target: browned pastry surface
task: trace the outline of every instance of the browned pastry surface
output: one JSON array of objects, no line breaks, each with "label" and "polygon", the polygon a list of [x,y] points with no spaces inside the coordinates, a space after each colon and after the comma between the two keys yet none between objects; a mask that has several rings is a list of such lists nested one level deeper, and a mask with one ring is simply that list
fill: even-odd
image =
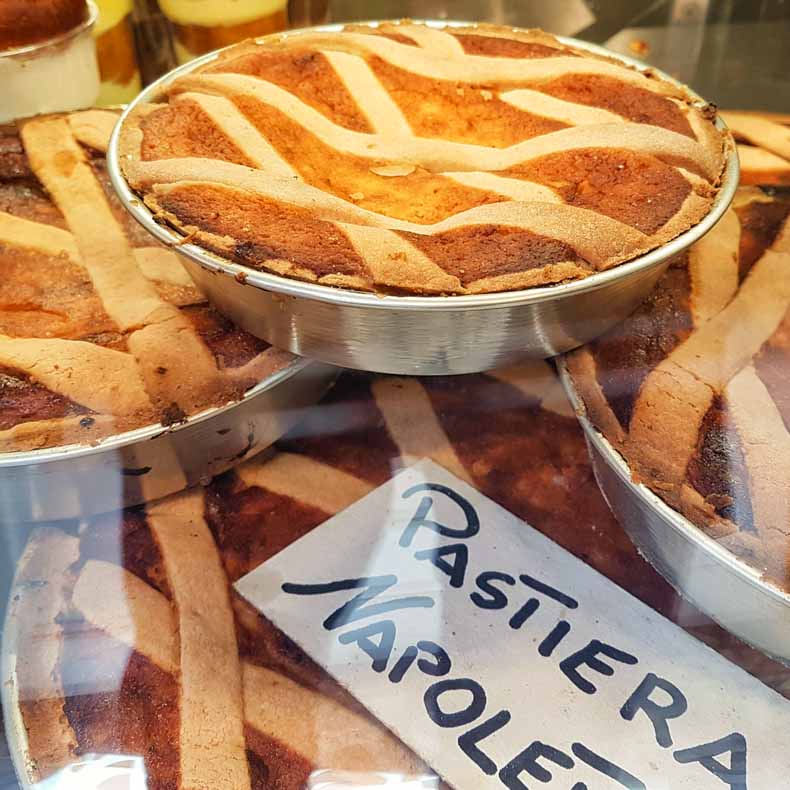
[{"label": "browned pastry surface", "polygon": [[80,25],[87,15],[87,6],[85,0],[3,0],[0,4],[0,51],[36,43],[64,34]]},{"label": "browned pastry surface", "polygon": [[93,442],[112,434],[157,422],[170,423],[208,407],[221,405],[242,396],[244,391],[290,358],[242,331],[209,307],[173,253],[159,245],[122,209],[109,183],[103,153],[117,115],[102,111],[87,111],[66,116],[43,117],[0,128],[0,343],[0,452],[34,449],[78,442]]},{"label": "browned pastry surface", "polygon": [[635,476],[696,524],[782,586],[790,585],[790,220],[790,200],[779,196],[772,198],[754,187],[742,187],[731,208],[715,229],[670,268],[648,300],[626,322],[569,357],[567,363],[593,422],[625,457]]},{"label": "browned pastry surface", "polygon": [[679,601],[665,582],[641,559],[608,510],[595,485],[581,432],[548,366],[541,362],[493,374],[420,380],[346,373],[325,401],[276,450],[216,479],[211,485],[138,510],[98,517],[77,530],[37,530],[19,567],[11,601],[9,650],[18,657],[11,689],[19,694],[22,725],[30,735],[27,763],[30,779],[38,780],[87,753],[143,755],[150,790],[204,787],[214,790],[302,790],[311,771],[321,768],[419,773],[427,768],[283,634],[232,591],[230,584],[415,460],[427,456],[472,484],[659,611],[683,625],[774,687],[787,690],[788,672],[743,646]]},{"label": "browned pastry surface", "polygon": [[212,252],[255,269],[332,286],[389,293],[452,294],[505,291],[584,277],[632,258],[671,239],[699,221],[708,211],[719,184],[727,141],[713,126],[711,108],[697,106],[683,89],[610,59],[568,47],[545,33],[490,26],[437,30],[411,22],[374,27],[352,26],[339,33],[308,32],[237,45],[204,66],[172,82],[158,102],[139,107],[124,128],[122,165],[128,179],[152,210]]}]

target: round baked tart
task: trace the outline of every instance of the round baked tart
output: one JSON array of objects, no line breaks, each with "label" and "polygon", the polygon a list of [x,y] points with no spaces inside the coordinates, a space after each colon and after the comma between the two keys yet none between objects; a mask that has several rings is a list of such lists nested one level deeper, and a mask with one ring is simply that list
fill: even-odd
[{"label": "round baked tart", "polygon": [[743,638],[786,660],[790,660],[786,623],[790,622],[790,302],[790,199],[786,193],[769,195],[755,187],[741,187],[727,213],[711,232],[671,266],[647,301],[621,325],[566,357],[569,389],[579,401],[602,485],[622,522],[644,552],[691,600]]},{"label": "round baked tart", "polygon": [[[246,393],[262,384],[289,379],[306,365],[246,333],[211,308],[179,262],[178,257],[144,232],[122,209],[108,181],[104,155],[117,114],[97,109],[63,115],[41,116],[0,128],[0,399],[0,489],[8,519],[72,517],[77,512],[139,501],[178,489],[239,454],[274,439],[258,422],[269,420],[271,434],[277,422],[258,399],[256,412]],[[245,401],[245,416],[237,425],[226,408],[218,433],[208,430],[207,418],[230,404]],[[173,437],[189,428],[193,419],[201,424],[201,436]],[[82,478],[88,488],[86,498],[76,496]]]},{"label": "round baked tart", "polygon": [[[636,259],[654,264],[705,231],[730,198],[733,146],[715,120],[715,111],[679,84],[583,45],[542,33],[490,26],[443,27],[403,22],[294,32],[242,43],[177,70],[144,92],[124,116],[110,160],[115,184],[133,215],[167,240],[187,240],[180,250],[207,270],[220,271],[253,287],[313,301],[297,311],[281,300],[279,321],[263,295],[242,294],[226,277],[201,277],[210,297],[250,331],[317,357],[367,367],[374,362],[354,357],[355,336],[342,337],[346,359],[327,336],[343,332],[343,313],[325,316],[323,333],[302,314],[343,305],[347,324],[364,321],[353,309],[366,310],[368,320],[382,325],[386,310],[401,311],[401,326],[375,326],[359,345],[369,348],[375,337],[423,333],[407,340],[414,356],[447,361],[415,368],[422,372],[470,370],[484,362],[461,362],[449,338],[457,317],[484,308],[489,329],[503,323],[496,306],[526,305],[523,318],[509,316],[514,328],[534,322],[536,303],[601,288],[634,269],[618,269]],[[573,302],[565,313],[518,337],[521,352],[547,354],[602,329],[588,306],[571,326]],[[614,320],[645,293],[635,285],[626,297],[609,295]],[[508,361],[501,331],[487,356],[488,367]],[[401,364],[382,349],[378,369],[394,370]],[[467,354],[479,327],[460,328]],[[443,328],[430,324],[432,311],[445,312]],[[311,339],[321,333],[324,346]]]},{"label": "round baked tart", "polygon": [[[593,479],[582,435],[557,383],[542,361],[532,367],[458,379],[413,379],[346,374],[295,435],[205,486],[138,509],[87,520],[78,532],[64,527],[35,529],[19,563],[9,603],[4,640],[3,706],[11,749],[23,786],[72,779],[91,789],[114,772],[153,790],[184,790],[197,787],[260,790],[302,790],[328,786],[333,772],[354,772],[337,787],[397,786],[395,775],[410,787],[440,787],[438,780],[421,783],[415,777],[433,772],[231,586],[240,578],[419,459],[429,457],[533,525],[643,601],[672,618],[681,608],[670,588],[641,559],[609,513]],[[695,617],[695,634],[774,688],[787,683],[788,672],[746,648],[701,617]]]}]

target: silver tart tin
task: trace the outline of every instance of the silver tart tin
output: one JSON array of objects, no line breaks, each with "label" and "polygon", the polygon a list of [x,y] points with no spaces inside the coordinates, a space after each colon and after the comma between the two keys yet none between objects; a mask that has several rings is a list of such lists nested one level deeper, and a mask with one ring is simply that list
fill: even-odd
[{"label": "silver tart tin", "polygon": [[643,557],[672,585],[679,594],[735,636],[773,658],[790,666],[790,594],[763,578],[758,571],[724,548],[646,487],[633,481],[630,469],[623,458],[589,420],[583,403],[562,360],[559,367],[562,382],[583,429],[597,482],[610,508]]},{"label": "silver tart tin", "polygon": [[[625,318],[648,295],[672,259],[706,234],[729,206],[738,183],[739,169],[735,146],[730,143],[721,186],[709,213],[702,221],[668,243],[629,262],[581,280],[558,285],[490,294],[435,297],[377,295],[304,282],[254,270],[221,258],[192,243],[184,243],[184,235],[157,222],[153,214],[125,182],[119,160],[119,134],[124,121],[139,104],[155,101],[172,81],[219,57],[216,51],[172,71],[144,90],[122,115],[112,137],[107,157],[109,174],[123,205],[152,235],[181,253],[189,273],[217,308],[249,332],[281,348],[336,365],[377,372],[411,375],[439,375],[478,372],[509,365],[530,357],[544,358],[562,353],[591,340]],[[642,63],[579,40],[558,37],[561,42],[618,59],[641,70],[648,68]],[[426,22],[435,27],[458,26],[470,23],[452,22]],[[328,25],[315,30],[336,31],[343,25]],[[672,78],[651,68],[652,72],[677,85]],[[716,126],[727,129],[719,118]]]},{"label": "silver tart tin", "polygon": [[0,524],[14,525],[23,522],[38,522],[80,518],[154,500],[210,479],[267,447],[287,432],[330,387],[339,371],[331,366],[302,359],[295,360],[249,389],[241,400],[222,407],[209,409],[173,426],[152,425],[110,437],[94,445],[74,445],[24,452],[0,454]]}]

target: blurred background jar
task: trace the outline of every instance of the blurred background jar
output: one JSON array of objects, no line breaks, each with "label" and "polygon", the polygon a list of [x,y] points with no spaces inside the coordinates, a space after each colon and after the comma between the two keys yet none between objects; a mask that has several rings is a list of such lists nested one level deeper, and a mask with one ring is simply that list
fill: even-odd
[{"label": "blurred background jar", "polygon": [[160,7],[172,24],[177,61],[183,63],[197,56],[242,40],[284,30],[288,27],[287,0],[160,0]]},{"label": "blurred background jar", "polygon": [[141,87],[140,72],[137,63],[131,17],[133,9],[133,0],[94,0],[98,6],[99,12],[98,21],[94,29],[101,80],[99,105],[115,105],[130,101],[139,91]]}]

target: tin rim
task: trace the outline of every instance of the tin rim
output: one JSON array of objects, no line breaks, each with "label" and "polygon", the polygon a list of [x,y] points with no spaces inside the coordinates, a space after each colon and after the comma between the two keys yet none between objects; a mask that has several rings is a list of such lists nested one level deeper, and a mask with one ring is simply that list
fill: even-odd
[{"label": "tin rim", "polygon": [[[306,282],[252,269],[216,255],[197,245],[184,242],[186,235],[156,221],[153,214],[128,184],[121,171],[119,150],[120,132],[127,119],[139,104],[154,100],[166,85],[187,73],[218,58],[228,47],[204,55],[167,73],[143,90],[127,107],[120,117],[113,131],[107,153],[107,163],[110,180],[124,207],[148,232],[165,244],[176,249],[210,272],[223,274],[265,291],[348,307],[410,311],[447,311],[496,308],[544,302],[598,290],[662,263],[680,253],[700,239],[717,223],[731,202],[739,181],[739,165],[736,148],[723,120],[717,114],[715,126],[725,134],[726,158],[718,190],[708,213],[699,222],[666,243],[635,258],[579,280],[534,288],[484,294],[441,296],[394,296],[353,290]],[[649,71],[688,92],[693,99],[702,104],[708,103],[687,86],[658,69],[595,44],[568,37],[556,36],[562,43],[619,60],[641,72]],[[262,42],[311,31],[336,32],[344,28],[344,22],[282,32],[256,38]],[[443,20],[414,20],[436,28],[472,26],[478,23]],[[373,20],[356,24],[374,27],[391,20]],[[525,28],[511,27],[516,32]]]},{"label": "tin rim", "polygon": [[35,53],[49,48],[53,48],[63,44],[85,32],[93,29],[98,19],[99,13],[98,8],[94,0],[86,0],[86,15],[84,20],[78,25],[70,30],[48,39],[19,47],[8,49],[0,53],[0,58],[13,58]]},{"label": "tin rim", "polygon": [[790,593],[783,590],[773,582],[764,578],[759,571],[722,546],[642,483],[634,483],[628,463],[588,418],[586,408],[576,389],[564,360],[559,359],[558,370],[563,387],[587,439],[604,460],[633,494],[639,498],[644,505],[654,511],[676,531],[691,542],[698,545],[721,566],[734,573],[741,579],[784,606],[790,606]]},{"label": "tin rim", "polygon": [[88,457],[108,451],[120,449],[132,444],[157,438],[163,435],[176,433],[225,413],[241,404],[253,399],[313,364],[319,364],[305,358],[296,358],[290,363],[248,389],[241,398],[218,407],[208,408],[189,417],[182,422],[169,426],[158,423],[112,435],[92,445],[82,444],[63,445],[35,450],[0,453],[0,472],[17,467]]}]

